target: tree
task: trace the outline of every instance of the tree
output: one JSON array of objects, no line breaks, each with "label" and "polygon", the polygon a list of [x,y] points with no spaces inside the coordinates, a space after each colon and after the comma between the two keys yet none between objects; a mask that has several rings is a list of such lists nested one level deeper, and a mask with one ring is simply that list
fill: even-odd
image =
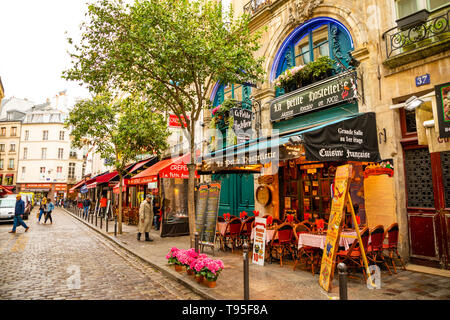
[{"label": "tree", "polygon": [[191,158],[189,166],[188,195],[189,226],[192,244],[195,227],[194,179],[195,167],[194,163],[195,145],[194,136],[195,124],[198,120],[203,109],[211,105],[207,95],[212,85],[219,81],[223,83],[255,83],[262,80],[263,73],[262,64],[263,58],[257,59],[253,56],[259,48],[260,33],[251,33],[248,26],[249,16],[234,18],[232,8],[224,15],[220,2],[213,0],[196,1],[182,0],[137,1],[132,5],[125,5],[121,0],[113,1],[102,0],[89,6],[87,15],[90,20],[82,24],[82,37],[71,55],[73,66],[63,74],[66,79],[85,82],[95,92],[110,88],[143,93],[178,116],[181,124],[185,120],[188,126],[182,130],[189,142]]},{"label": "tree", "polygon": [[119,179],[119,194],[118,233],[122,234],[122,183],[123,177],[126,173],[126,168],[129,163],[136,160],[137,156],[148,153],[157,155],[167,148],[166,140],[168,133],[165,120],[161,114],[154,112],[150,112],[150,107],[148,102],[132,96],[125,98],[115,98],[110,94],[101,93],[90,99],[79,100],[70,112],[65,125],[70,128],[74,146],[80,148],[86,145],[95,147],[101,158],[110,160],[112,165],[118,173]]}]

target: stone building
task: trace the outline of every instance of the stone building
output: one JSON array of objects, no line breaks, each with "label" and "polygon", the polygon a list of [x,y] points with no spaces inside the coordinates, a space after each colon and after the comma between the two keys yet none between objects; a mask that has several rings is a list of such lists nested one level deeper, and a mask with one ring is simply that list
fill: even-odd
[{"label": "stone building", "polygon": [[[291,213],[303,220],[307,211],[314,218],[328,218],[330,205],[330,186],[333,181],[333,171],[339,164],[352,163],[355,167],[355,176],[350,189],[360,217],[371,225],[376,221],[386,226],[396,221],[400,227],[399,251],[405,259],[414,258],[421,263],[436,262],[436,266],[448,267],[449,209],[449,148],[445,149],[448,140],[435,138],[436,142],[426,142],[431,129],[416,128],[416,117],[426,121],[434,118],[432,113],[423,114],[436,105],[435,86],[448,82],[449,66],[449,7],[447,1],[431,0],[297,0],[247,1],[233,0],[232,4],[237,16],[247,12],[251,17],[250,30],[262,32],[261,45],[257,55],[264,56],[265,81],[255,87],[238,84],[217,83],[211,89],[210,98],[215,108],[228,98],[240,101],[254,114],[252,139],[234,148],[231,155],[260,150],[261,143],[253,139],[260,137],[270,137],[271,146],[277,145],[283,153],[297,139],[302,140],[308,131],[320,132],[357,119],[364,114],[375,114],[376,124],[367,139],[376,144],[378,160],[365,162],[336,160],[330,162],[306,161],[304,155],[282,159],[277,163],[257,163],[262,168],[262,175],[243,170],[235,174],[220,166],[210,169],[211,179],[223,181],[219,214],[230,212],[235,215],[244,210],[248,212],[255,210],[282,220]],[[322,79],[314,79],[290,90],[274,86],[276,81],[286,70],[316,62],[325,55],[333,59],[333,73]],[[387,166],[392,174],[382,185],[369,185],[370,179],[362,179],[369,164],[376,163],[380,166]],[[421,98],[422,105],[414,111],[405,110],[405,103],[412,95]],[[261,190],[269,194],[267,202],[257,198]],[[209,145],[205,144],[203,153],[215,156]],[[211,111],[205,111],[204,118],[207,124],[212,118]],[[427,148],[426,144],[440,147],[439,152]],[[369,128],[351,128],[352,132],[361,132]],[[363,194],[370,189],[379,195]],[[229,146],[224,139],[219,148]],[[243,161],[241,168],[252,164]],[[419,34],[413,37],[412,29]],[[325,139],[322,145],[332,142]]]}]

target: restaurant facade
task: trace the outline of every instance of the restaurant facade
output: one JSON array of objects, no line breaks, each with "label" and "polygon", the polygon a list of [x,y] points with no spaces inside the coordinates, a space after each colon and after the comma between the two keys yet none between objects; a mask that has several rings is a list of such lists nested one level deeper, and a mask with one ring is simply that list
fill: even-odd
[{"label": "restaurant facade", "polygon": [[[259,55],[265,57],[266,80],[257,86],[218,83],[212,88],[210,98],[214,108],[219,108],[228,98],[240,101],[239,107],[252,113],[251,130],[233,141],[227,138],[232,127],[221,126],[214,112],[221,109],[206,110],[204,120],[215,123],[204,130],[207,137],[213,128],[222,134],[221,138],[210,138],[203,151],[202,164],[198,167],[204,181],[213,180],[222,182],[219,210],[219,216],[227,212],[238,217],[242,210],[252,215],[253,210],[283,221],[291,213],[300,221],[307,219],[328,219],[334,190],[332,186],[336,169],[340,165],[351,163],[354,169],[350,189],[354,210],[363,223],[371,227],[381,224],[386,228],[393,223],[399,223],[399,252],[405,260],[417,258],[416,263],[436,262],[435,266],[448,268],[448,214],[445,194],[449,166],[447,152],[436,154],[420,142],[421,133],[405,136],[405,101],[414,94],[432,104],[437,100],[431,96],[435,85],[444,83],[449,64],[448,46],[441,45],[429,52],[432,58],[415,55],[417,61],[405,60],[410,64],[394,66],[387,56],[386,43],[391,43],[383,33],[396,25],[397,13],[396,1],[386,0],[381,4],[370,1],[311,1],[233,2],[237,14],[251,14],[251,27],[254,31],[263,30]],[[321,76],[315,76],[301,83],[280,85],[280,75],[286,75],[286,70],[302,69],[307,65],[319,68],[324,56],[332,59],[333,70]],[[427,209],[410,207],[412,197],[431,197],[430,190],[442,190],[429,204]],[[414,73],[430,73],[433,81],[419,88],[414,87]],[[422,179],[429,180],[429,188],[411,189],[419,186]],[[429,166],[418,174],[424,158],[429,158]],[[442,146],[448,140],[437,138],[440,142],[432,144]],[[427,249],[421,247],[427,240]],[[438,37],[431,37],[433,43]]]}]

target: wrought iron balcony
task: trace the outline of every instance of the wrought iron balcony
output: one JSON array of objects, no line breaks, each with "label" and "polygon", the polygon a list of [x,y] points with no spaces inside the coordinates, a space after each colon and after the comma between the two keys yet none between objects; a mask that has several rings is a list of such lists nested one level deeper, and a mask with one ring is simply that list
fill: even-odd
[{"label": "wrought iron balcony", "polygon": [[[442,51],[448,49],[450,44],[450,30],[449,21],[450,5],[442,10],[433,15],[423,23],[413,26],[405,28],[394,27],[383,34],[383,38],[385,42],[386,49],[387,65],[394,66],[406,63],[423,58]],[[414,50],[414,55],[409,59],[393,63],[389,63],[389,61],[401,55],[406,55]],[[426,48],[432,48],[423,56],[415,53]]]},{"label": "wrought iron balcony", "polygon": [[274,2],[278,0],[251,0],[245,5],[244,6],[244,13],[249,15],[252,16],[264,8],[271,5],[273,1]]}]

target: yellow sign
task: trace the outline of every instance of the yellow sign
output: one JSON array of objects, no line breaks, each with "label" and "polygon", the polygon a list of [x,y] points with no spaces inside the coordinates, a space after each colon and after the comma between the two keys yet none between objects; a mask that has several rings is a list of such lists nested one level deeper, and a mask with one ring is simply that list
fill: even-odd
[{"label": "yellow sign", "polygon": [[333,277],[335,257],[339,242],[339,237],[342,224],[344,210],[348,194],[349,186],[349,181],[352,171],[352,165],[348,164],[347,165],[339,166],[336,171],[334,185],[334,193],[330,215],[325,245],[322,260],[319,281],[319,285],[328,292],[331,287],[331,281]]}]

